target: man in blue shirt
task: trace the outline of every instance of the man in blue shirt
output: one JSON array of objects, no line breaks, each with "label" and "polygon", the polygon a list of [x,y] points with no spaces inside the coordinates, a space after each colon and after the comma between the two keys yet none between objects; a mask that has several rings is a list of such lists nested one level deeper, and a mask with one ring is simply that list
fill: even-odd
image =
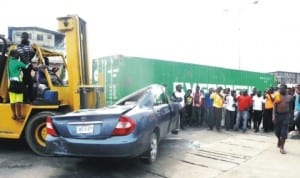
[{"label": "man in blue shirt", "polygon": [[212,128],[212,124],[213,124],[211,116],[212,114],[212,98],[211,100],[210,95],[215,91],[211,88],[210,88],[207,94],[206,92],[204,97],[205,103],[205,112],[204,114],[205,120],[209,127]]},{"label": "man in blue shirt", "polygon": [[295,101],[294,116],[295,124],[296,124],[298,132],[300,133],[300,84],[296,86],[295,89]]}]

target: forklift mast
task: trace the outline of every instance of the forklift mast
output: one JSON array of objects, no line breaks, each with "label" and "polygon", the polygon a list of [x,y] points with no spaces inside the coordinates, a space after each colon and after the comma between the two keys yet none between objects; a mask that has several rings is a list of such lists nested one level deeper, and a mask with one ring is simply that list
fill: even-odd
[{"label": "forklift mast", "polygon": [[96,107],[91,105],[91,103],[96,103],[95,99],[98,99],[98,97],[95,98],[95,93],[99,93],[100,86],[92,86],[90,83],[90,70],[89,72],[90,62],[88,56],[87,41],[86,22],[78,16],[74,15],[68,15],[70,16],[62,17],[58,18],[58,30],[65,34],[66,52],[66,60],[68,75],[68,84],[70,88],[70,92],[71,96],[69,96],[69,102],[71,106],[72,110],[91,108]]}]

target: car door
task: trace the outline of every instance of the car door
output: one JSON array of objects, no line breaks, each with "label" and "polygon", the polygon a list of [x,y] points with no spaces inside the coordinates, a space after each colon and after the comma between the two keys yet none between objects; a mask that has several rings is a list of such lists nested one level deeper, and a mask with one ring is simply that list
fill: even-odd
[{"label": "car door", "polygon": [[154,103],[153,107],[160,129],[161,132],[161,136],[164,137],[168,132],[169,125],[171,117],[171,111],[167,100],[164,92],[162,88],[160,87],[154,87],[152,91],[153,93],[153,99]]}]

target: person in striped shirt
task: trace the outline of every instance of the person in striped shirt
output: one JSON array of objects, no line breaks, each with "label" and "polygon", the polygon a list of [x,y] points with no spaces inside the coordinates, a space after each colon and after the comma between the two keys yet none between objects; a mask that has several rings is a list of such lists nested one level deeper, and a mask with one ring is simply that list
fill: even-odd
[{"label": "person in striped shirt", "polygon": [[[35,53],[28,39],[29,38],[29,34],[27,32],[23,32],[21,36],[21,45],[20,43],[17,47],[17,50],[20,56],[21,61],[27,65],[27,64],[31,64],[31,61],[35,54]],[[31,94],[33,85],[33,78],[31,74],[32,69],[32,65],[30,65],[31,67],[24,69],[22,69],[23,75],[23,82],[25,87],[24,96],[24,101],[27,102],[31,102],[33,99]]]}]

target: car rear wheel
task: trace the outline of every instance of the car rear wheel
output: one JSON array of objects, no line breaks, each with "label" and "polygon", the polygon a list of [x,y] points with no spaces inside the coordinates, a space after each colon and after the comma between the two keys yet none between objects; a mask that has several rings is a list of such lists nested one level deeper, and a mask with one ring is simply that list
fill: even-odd
[{"label": "car rear wheel", "polygon": [[151,134],[149,147],[147,151],[145,153],[143,158],[142,156],[142,161],[143,161],[150,164],[154,162],[157,158],[158,150],[158,141],[157,134],[154,132]]},{"label": "car rear wheel", "polygon": [[40,112],[31,117],[28,122],[25,129],[25,136],[27,144],[28,144],[32,151],[38,155],[43,156],[51,156],[51,155],[46,153],[46,146],[45,139],[47,134],[46,127],[46,120],[47,116],[53,116],[59,114],[58,112],[46,111],[42,112]]}]

